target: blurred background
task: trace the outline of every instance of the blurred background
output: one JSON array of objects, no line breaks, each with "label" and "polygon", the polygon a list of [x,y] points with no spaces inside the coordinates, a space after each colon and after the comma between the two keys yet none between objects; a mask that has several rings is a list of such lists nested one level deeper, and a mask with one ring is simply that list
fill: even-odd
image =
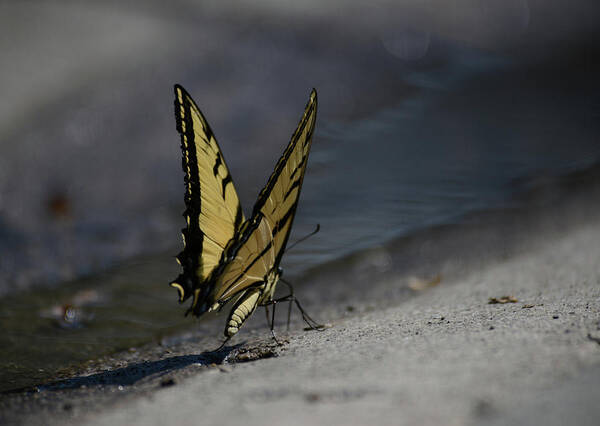
[{"label": "blurred background", "polygon": [[[600,85],[598,74],[600,6],[593,0],[506,0],[498,3],[480,0],[329,1],[273,1],[234,2],[177,0],[169,2],[147,1],[0,1],[0,55],[0,293],[6,297],[27,290],[37,293],[69,281],[63,292],[73,294],[81,277],[93,277],[111,267],[153,257],[171,266],[168,274],[157,272],[156,288],[165,288],[178,271],[174,257],[181,248],[183,188],[179,141],[173,116],[173,83],[180,83],[189,91],[207,117],[219,141],[247,214],[294,130],[313,86],[319,93],[319,111],[313,146],[291,242],[321,225],[321,232],[285,256],[283,265],[292,276],[318,265],[437,224],[452,223],[471,211],[507,207],[531,182],[589,168],[600,160]],[[150,289],[143,280],[131,279],[125,282],[147,298]],[[94,304],[106,299],[96,293],[83,294]],[[53,305],[40,295],[39,306]],[[95,289],[110,281],[97,278]],[[17,315],[4,310],[4,319]]]},{"label": "blurred background", "polygon": [[0,8],[2,66],[0,70],[0,293],[35,285],[46,285],[89,274],[136,255],[179,249],[184,195],[178,136],[174,129],[172,85],[182,83],[207,115],[226,157],[245,208],[248,212],[295,128],[312,86],[318,89],[320,103],[318,127],[295,230],[300,236],[321,222],[323,231],[287,259],[296,264],[321,262],[465,212],[503,202],[513,190],[512,180],[534,174],[560,174],[566,169],[582,168],[598,160],[599,88],[597,67],[599,7],[592,1],[508,0],[500,3],[476,0],[440,1],[319,2],[315,1],[198,2],[181,0],[168,3],[146,2],[2,1]]}]

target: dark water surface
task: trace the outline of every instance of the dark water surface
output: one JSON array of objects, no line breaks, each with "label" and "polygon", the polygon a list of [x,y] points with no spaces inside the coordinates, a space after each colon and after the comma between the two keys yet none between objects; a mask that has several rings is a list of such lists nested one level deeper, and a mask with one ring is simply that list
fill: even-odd
[{"label": "dark water surface", "polygon": [[578,75],[541,75],[542,69],[515,70],[486,56],[473,56],[473,52],[460,52],[469,55],[460,59],[465,62],[449,65],[445,72],[411,74],[410,78],[423,83],[418,93],[369,117],[351,122],[321,121],[304,187],[297,227],[308,229],[311,223],[321,222],[323,231],[300,248],[288,261],[300,269],[304,265],[318,263],[357,250],[367,248],[432,225],[455,221],[467,212],[485,209],[508,207],[514,195],[525,189],[521,183],[530,179],[557,176],[586,168],[600,160],[600,120],[599,85],[594,82],[577,80]]}]

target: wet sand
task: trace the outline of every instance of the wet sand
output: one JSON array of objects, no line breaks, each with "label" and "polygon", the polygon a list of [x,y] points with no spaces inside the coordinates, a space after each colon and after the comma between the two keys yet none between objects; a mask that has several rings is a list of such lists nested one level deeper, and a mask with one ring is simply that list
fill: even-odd
[{"label": "wet sand", "polygon": [[[202,324],[199,330],[87,364],[75,377],[27,391],[1,395],[2,422],[36,424],[258,424],[421,424],[594,424],[600,413],[597,403],[600,395],[600,223],[597,216],[599,195],[598,173],[590,173],[594,185],[584,185],[576,174],[554,186],[545,184],[529,193],[524,208],[478,215],[452,227],[442,227],[312,271],[299,291],[309,312],[332,325],[323,332],[304,331],[296,319],[287,335],[279,324],[280,347],[270,339],[260,311],[230,345],[215,354],[208,351],[218,345],[223,320]],[[491,297],[508,303],[489,303]]]}]

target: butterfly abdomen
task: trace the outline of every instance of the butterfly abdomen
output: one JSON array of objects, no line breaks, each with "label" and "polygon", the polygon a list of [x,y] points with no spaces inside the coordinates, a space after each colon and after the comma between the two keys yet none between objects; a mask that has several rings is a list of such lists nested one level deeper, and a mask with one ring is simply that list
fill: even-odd
[{"label": "butterfly abdomen", "polygon": [[228,319],[226,328],[224,333],[227,338],[231,337],[239,331],[239,329],[245,321],[254,311],[258,305],[258,301],[261,294],[261,289],[252,289],[242,295],[242,296],[236,303],[232,309]]}]

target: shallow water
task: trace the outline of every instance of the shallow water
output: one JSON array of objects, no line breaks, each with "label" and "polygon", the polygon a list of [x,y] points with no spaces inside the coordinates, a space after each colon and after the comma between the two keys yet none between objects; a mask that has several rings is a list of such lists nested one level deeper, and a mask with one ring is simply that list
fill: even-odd
[{"label": "shallow water", "polygon": [[40,289],[9,296],[0,300],[0,326],[4,332],[0,335],[0,391],[15,389],[38,384],[61,373],[68,374],[67,367],[120,350],[124,350],[174,332],[192,324],[191,320],[183,318],[181,307],[176,303],[176,297],[164,283],[177,271],[167,256],[163,258],[130,262],[107,273],[65,284],[53,289]]}]

